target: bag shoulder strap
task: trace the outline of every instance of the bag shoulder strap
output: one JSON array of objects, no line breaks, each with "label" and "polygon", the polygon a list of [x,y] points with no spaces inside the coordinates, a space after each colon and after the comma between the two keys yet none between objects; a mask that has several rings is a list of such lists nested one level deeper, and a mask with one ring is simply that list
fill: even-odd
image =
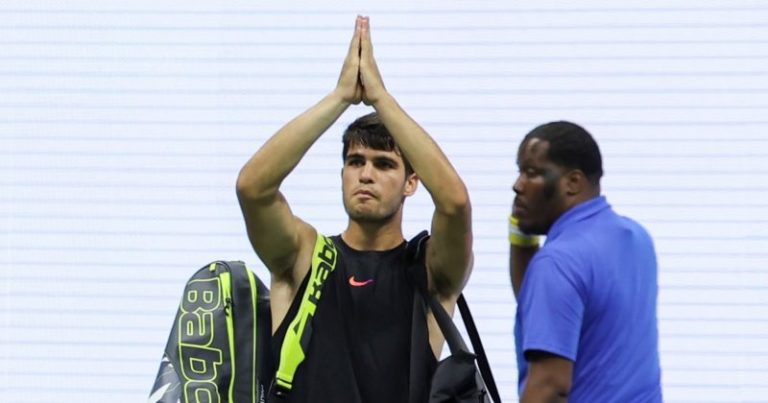
[{"label": "bag shoulder strap", "polygon": [[[415,283],[415,287],[423,299],[430,307],[452,354],[462,351],[472,354],[467,348],[452,318],[434,296],[428,293],[426,278],[418,278],[424,277],[426,273],[420,275],[414,270],[409,270],[411,277]],[[460,294],[457,302],[464,324],[473,347],[482,378],[494,402],[500,403],[501,399],[486,355],[479,334],[464,296]],[[427,231],[423,231],[408,243],[409,257],[414,263],[424,258],[426,241],[429,237]],[[414,275],[418,277],[413,279]]]},{"label": "bag shoulder strap", "polygon": [[464,351],[469,352],[458,330],[449,315],[436,299],[427,290],[427,283],[426,272],[420,269],[424,262],[426,250],[426,243],[429,238],[428,231],[423,231],[408,242],[406,249],[407,258],[409,262],[408,275],[417,291],[417,294],[432,311],[452,354],[456,354],[460,351]]},{"label": "bag shoulder strap", "polygon": [[322,293],[322,288],[325,282],[336,267],[337,259],[337,251],[334,243],[330,238],[318,233],[312,259],[310,278],[305,290],[297,313],[286,330],[286,334],[281,347],[279,367],[277,371],[274,384],[275,393],[279,396],[284,396],[290,393],[295,374],[299,366],[305,359],[312,333],[312,320]]},{"label": "bag shoulder strap", "polygon": [[[413,288],[413,302],[411,332],[411,346],[409,380],[409,403],[424,403],[429,395],[429,387],[434,371],[432,365],[426,366],[425,362],[434,362],[435,358],[430,346],[428,330],[426,325],[427,321],[428,305],[427,300],[423,297],[424,293],[420,290],[427,290],[427,280],[424,262],[426,241],[429,237],[427,231],[423,231],[408,242],[406,247],[405,264],[407,277]],[[427,347],[423,348],[425,342]]]},{"label": "bag shoulder strap", "polygon": [[480,371],[489,393],[495,402],[500,403],[501,401],[497,386],[492,374],[491,369],[480,338],[479,333],[475,324],[464,295],[460,294],[457,303],[466,329],[475,353]]}]

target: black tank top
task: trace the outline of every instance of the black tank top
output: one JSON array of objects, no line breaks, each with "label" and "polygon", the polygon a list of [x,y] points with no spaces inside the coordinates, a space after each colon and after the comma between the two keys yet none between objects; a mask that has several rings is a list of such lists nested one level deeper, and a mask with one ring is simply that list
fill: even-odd
[{"label": "black tank top", "polygon": [[[436,363],[425,329],[412,333],[412,324],[414,316],[414,288],[407,276],[406,243],[387,251],[356,251],[347,246],[339,236],[333,236],[333,240],[338,250],[337,267],[323,286],[323,293],[312,322],[313,330],[305,360],[298,368],[289,397],[282,401],[294,403],[405,403],[409,401],[411,355],[416,352],[418,357],[428,357],[414,373],[432,374]],[[286,316],[274,334],[272,347],[274,356],[280,358],[280,350],[288,325],[297,312],[309,276],[306,276]],[[421,390],[428,391],[428,385],[416,385]]]}]

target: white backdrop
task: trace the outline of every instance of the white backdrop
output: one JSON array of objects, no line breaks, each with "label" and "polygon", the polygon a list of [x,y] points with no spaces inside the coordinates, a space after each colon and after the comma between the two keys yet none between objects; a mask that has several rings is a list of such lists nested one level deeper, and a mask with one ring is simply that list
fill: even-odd
[{"label": "white backdrop", "polygon": [[[0,395],[8,402],[145,402],[186,280],[199,267],[214,259],[243,259],[262,277],[268,276],[247,241],[233,187],[240,167],[274,131],[333,89],[357,13],[370,14],[377,59],[390,92],[438,141],[467,183],[473,201],[476,263],[466,294],[472,306],[505,401],[517,401],[512,327],[515,305],[508,280],[506,230],[517,145],[525,133],[539,123],[567,118],[583,125],[596,136],[605,157],[604,193],[617,210],[642,222],[655,237],[660,263],[659,311],[664,392],[667,402],[768,402],[768,167],[768,3],[749,1],[429,2],[319,1],[295,3],[179,1],[165,2],[36,1],[7,0],[0,3],[0,376]],[[368,109],[353,107],[317,143],[283,188],[295,212],[328,234],[338,233],[346,222],[340,199],[341,135],[344,126]],[[429,226],[431,204],[424,189],[406,203],[406,236]]]}]

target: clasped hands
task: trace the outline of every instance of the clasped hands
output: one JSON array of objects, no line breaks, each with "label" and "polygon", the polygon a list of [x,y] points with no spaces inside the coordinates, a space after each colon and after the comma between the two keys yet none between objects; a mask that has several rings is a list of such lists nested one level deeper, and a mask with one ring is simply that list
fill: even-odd
[{"label": "clasped hands", "polygon": [[375,105],[386,93],[386,89],[374,58],[370,35],[369,18],[357,15],[354,34],[340,74],[336,89],[344,101],[353,104],[358,104],[362,101],[366,105]]}]

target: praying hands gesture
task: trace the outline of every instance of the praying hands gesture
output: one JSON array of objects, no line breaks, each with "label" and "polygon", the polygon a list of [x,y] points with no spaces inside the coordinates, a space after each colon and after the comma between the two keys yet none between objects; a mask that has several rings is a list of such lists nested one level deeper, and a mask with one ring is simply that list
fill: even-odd
[{"label": "praying hands gesture", "polygon": [[355,24],[355,31],[338,80],[336,91],[344,101],[350,104],[358,104],[362,101],[367,105],[374,105],[387,93],[374,57],[370,34],[369,17],[357,16]]}]

